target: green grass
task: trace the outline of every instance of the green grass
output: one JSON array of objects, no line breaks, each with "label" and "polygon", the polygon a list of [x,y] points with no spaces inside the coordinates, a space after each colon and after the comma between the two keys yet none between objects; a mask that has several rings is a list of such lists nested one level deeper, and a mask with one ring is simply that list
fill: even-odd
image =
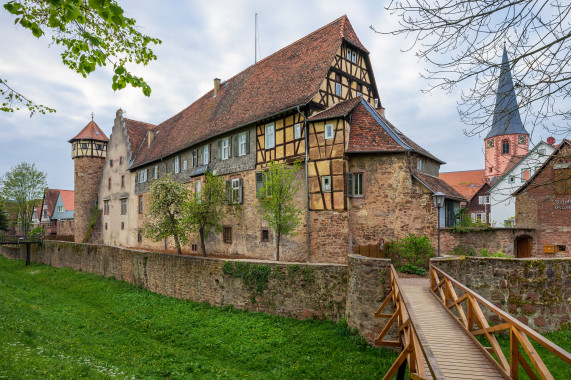
[{"label": "green grass", "polygon": [[369,347],[360,337],[353,335],[345,325],[324,321],[302,321],[260,313],[253,313],[164,297],[132,286],[126,283],[89,274],[37,264],[25,267],[22,260],[9,260],[0,255],[0,379],[155,378],[236,378],[245,377],[268,378],[377,378],[382,376],[396,358],[396,353],[385,349]]}]

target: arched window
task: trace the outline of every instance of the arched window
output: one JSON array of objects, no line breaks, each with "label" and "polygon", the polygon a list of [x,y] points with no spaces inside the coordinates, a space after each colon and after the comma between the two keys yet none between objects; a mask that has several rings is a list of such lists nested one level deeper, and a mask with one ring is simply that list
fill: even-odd
[{"label": "arched window", "polygon": [[509,154],[510,146],[509,141],[507,140],[503,140],[502,143],[502,154]]}]

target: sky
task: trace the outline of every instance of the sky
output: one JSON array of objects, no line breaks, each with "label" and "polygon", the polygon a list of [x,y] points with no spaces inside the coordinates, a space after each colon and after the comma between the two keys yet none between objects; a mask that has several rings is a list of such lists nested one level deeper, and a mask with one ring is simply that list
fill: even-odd
[{"label": "sky", "polygon": [[406,135],[447,164],[441,167],[441,172],[464,170],[483,169],[483,137],[466,137],[456,107],[460,93],[434,92],[430,94],[422,93],[428,84],[418,75],[426,68],[416,58],[413,51],[403,52],[411,43],[400,36],[378,35],[369,26],[384,30],[396,29],[396,18],[384,9],[386,1],[331,0],[274,2],[264,1],[176,1],[163,2],[140,0],[119,1],[127,16],[136,19],[142,33],[161,39],[163,44],[152,48],[159,59],[144,67],[135,65],[128,67],[134,74],[143,76],[152,88],[151,97],[145,97],[139,89],[128,88],[115,92],[111,89],[112,71],[110,67],[99,68],[85,79],[62,65],[59,46],[50,45],[50,37],[35,38],[26,30],[14,24],[7,11],[0,9],[0,77],[33,101],[56,109],[57,113],[30,117],[29,112],[0,113],[0,177],[20,162],[35,163],[38,169],[46,173],[49,188],[73,189],[73,163],[69,141],[90,121],[92,111],[95,121],[106,134],[110,135],[116,110],[120,108],[126,112],[125,117],[154,124],[159,124],[188,106],[213,87],[213,78],[227,79],[254,63],[254,14],[258,13],[258,32],[261,57],[266,57],[317,29],[346,14],[362,43],[370,52],[370,59],[386,117]]}]

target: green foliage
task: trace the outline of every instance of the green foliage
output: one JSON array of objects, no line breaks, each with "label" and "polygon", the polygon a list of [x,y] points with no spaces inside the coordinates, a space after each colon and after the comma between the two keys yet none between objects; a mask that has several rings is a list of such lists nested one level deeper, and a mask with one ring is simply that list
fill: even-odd
[{"label": "green foliage", "polygon": [[8,221],[8,215],[4,208],[3,202],[0,199],[0,231],[8,231],[9,226]]},{"label": "green foliage", "polygon": [[88,243],[91,237],[93,230],[94,229],[100,214],[100,211],[98,207],[95,207],[93,213],[92,217],[88,226],[88,228],[84,237],[82,241],[84,243]]},{"label": "green foliage", "polygon": [[345,319],[341,318],[337,324],[336,323],[335,334],[340,336],[346,338],[353,344],[361,350],[365,350],[368,348],[368,344],[363,337],[359,335],[356,328],[352,329],[349,327],[347,322]]},{"label": "green foliage", "polygon": [[251,313],[230,307],[212,307],[207,304],[180,300],[148,292],[123,282],[83,273],[36,264],[25,267],[21,260],[9,260],[0,256],[0,355],[0,378],[39,379],[146,379],[171,378],[175,379],[296,378],[328,378],[345,379],[382,377],[397,357],[396,353],[387,349],[367,347],[358,336],[352,337],[330,321],[312,320],[303,321],[261,313]]},{"label": "green foliage", "polygon": [[34,209],[38,207],[44,194],[44,191],[47,187],[46,173],[40,171],[36,169],[35,164],[23,163],[17,165],[5,174],[0,191],[0,195],[11,203],[5,205],[12,214],[18,216],[18,220],[12,222],[19,224],[24,235],[27,236],[30,227]]},{"label": "green foliage", "polygon": [[240,216],[240,212],[241,208],[239,204],[227,202],[227,191],[225,179],[223,177],[207,172],[201,188],[200,194],[196,194],[188,199],[186,212],[184,223],[189,226],[190,231],[198,233],[201,241],[201,248],[204,256],[206,256],[205,243],[205,236],[209,231],[213,229],[218,233],[222,232],[222,227],[221,223],[222,219],[229,215]]},{"label": "green foliage", "polygon": [[392,260],[395,267],[400,267],[406,264],[411,264],[423,268],[427,270],[429,266],[429,262],[430,258],[435,256],[435,252],[430,239],[426,235],[418,236],[411,234],[406,237],[387,244],[387,254]]},{"label": "green foliage", "polygon": [[[113,90],[120,90],[129,85],[136,88],[141,88],[144,96],[150,96],[151,89],[144,79],[129,72],[126,66],[130,63],[146,65],[157,58],[148,45],[153,44],[160,44],[161,40],[142,34],[139,30],[134,19],[125,17],[123,9],[113,0],[91,0],[87,1],[71,0],[14,0],[4,4],[5,10],[12,14],[15,23],[30,31],[37,38],[46,34],[50,35],[52,42],[63,47],[62,62],[70,69],[85,77],[99,67],[112,65],[114,73],[112,84]],[[5,79],[0,79],[0,95],[5,97],[0,111],[11,112],[25,106],[32,114],[37,111],[41,113],[56,112],[51,108],[36,104],[8,86]]]},{"label": "green foliage", "polygon": [[279,252],[281,239],[281,235],[289,236],[294,234],[300,222],[301,214],[301,210],[296,203],[294,198],[300,187],[300,182],[295,178],[300,166],[299,161],[291,165],[272,161],[264,173],[264,184],[259,191],[259,201],[262,217],[269,222],[269,226],[275,231],[277,238],[277,243],[276,260],[279,260]]},{"label": "green foliage", "polygon": [[489,253],[487,249],[483,248],[480,251],[480,256],[483,257],[509,257],[501,249],[495,252],[493,252]]},{"label": "green foliage", "polygon": [[256,290],[257,294],[262,295],[267,286],[271,272],[271,267],[266,265],[254,264],[239,261],[235,262],[226,261],[223,265],[223,271],[224,273],[233,277],[241,278],[246,285]]},{"label": "green foliage", "polygon": [[178,254],[181,254],[181,244],[186,244],[188,241],[188,234],[190,230],[190,226],[184,221],[189,196],[189,192],[184,185],[173,180],[172,176],[166,176],[153,181],[148,186],[148,191],[150,200],[148,212],[146,214],[148,221],[144,222],[143,235],[155,241],[160,241],[170,237],[174,238]]},{"label": "green foliage", "polygon": [[463,234],[475,230],[484,231],[493,229],[493,227],[486,223],[479,221],[473,221],[466,208],[465,208],[458,211],[455,216],[455,220],[458,222],[452,227],[447,228],[450,232]]},{"label": "green foliage", "polygon": [[30,231],[28,236],[33,237],[37,237],[42,236],[44,235],[44,231],[42,227],[38,226],[37,226]]},{"label": "green foliage", "polygon": [[477,253],[475,248],[473,246],[469,246],[458,244],[460,245],[455,246],[451,252],[450,253],[454,255],[463,256],[476,256]]},{"label": "green foliage", "polygon": [[426,271],[425,269],[412,264],[405,264],[399,268],[399,271],[403,273],[416,274],[421,276],[425,276]]}]

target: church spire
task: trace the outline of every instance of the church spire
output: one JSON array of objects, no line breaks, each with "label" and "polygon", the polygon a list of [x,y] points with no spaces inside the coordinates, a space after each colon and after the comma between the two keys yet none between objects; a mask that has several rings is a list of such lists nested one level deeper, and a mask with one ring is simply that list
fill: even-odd
[{"label": "church spire", "polygon": [[496,103],[493,116],[493,121],[491,129],[486,138],[502,135],[519,134],[528,134],[523,125],[520,116],[519,109],[514,88],[509,61],[505,45],[504,46],[503,55],[498,87],[496,95]]}]

